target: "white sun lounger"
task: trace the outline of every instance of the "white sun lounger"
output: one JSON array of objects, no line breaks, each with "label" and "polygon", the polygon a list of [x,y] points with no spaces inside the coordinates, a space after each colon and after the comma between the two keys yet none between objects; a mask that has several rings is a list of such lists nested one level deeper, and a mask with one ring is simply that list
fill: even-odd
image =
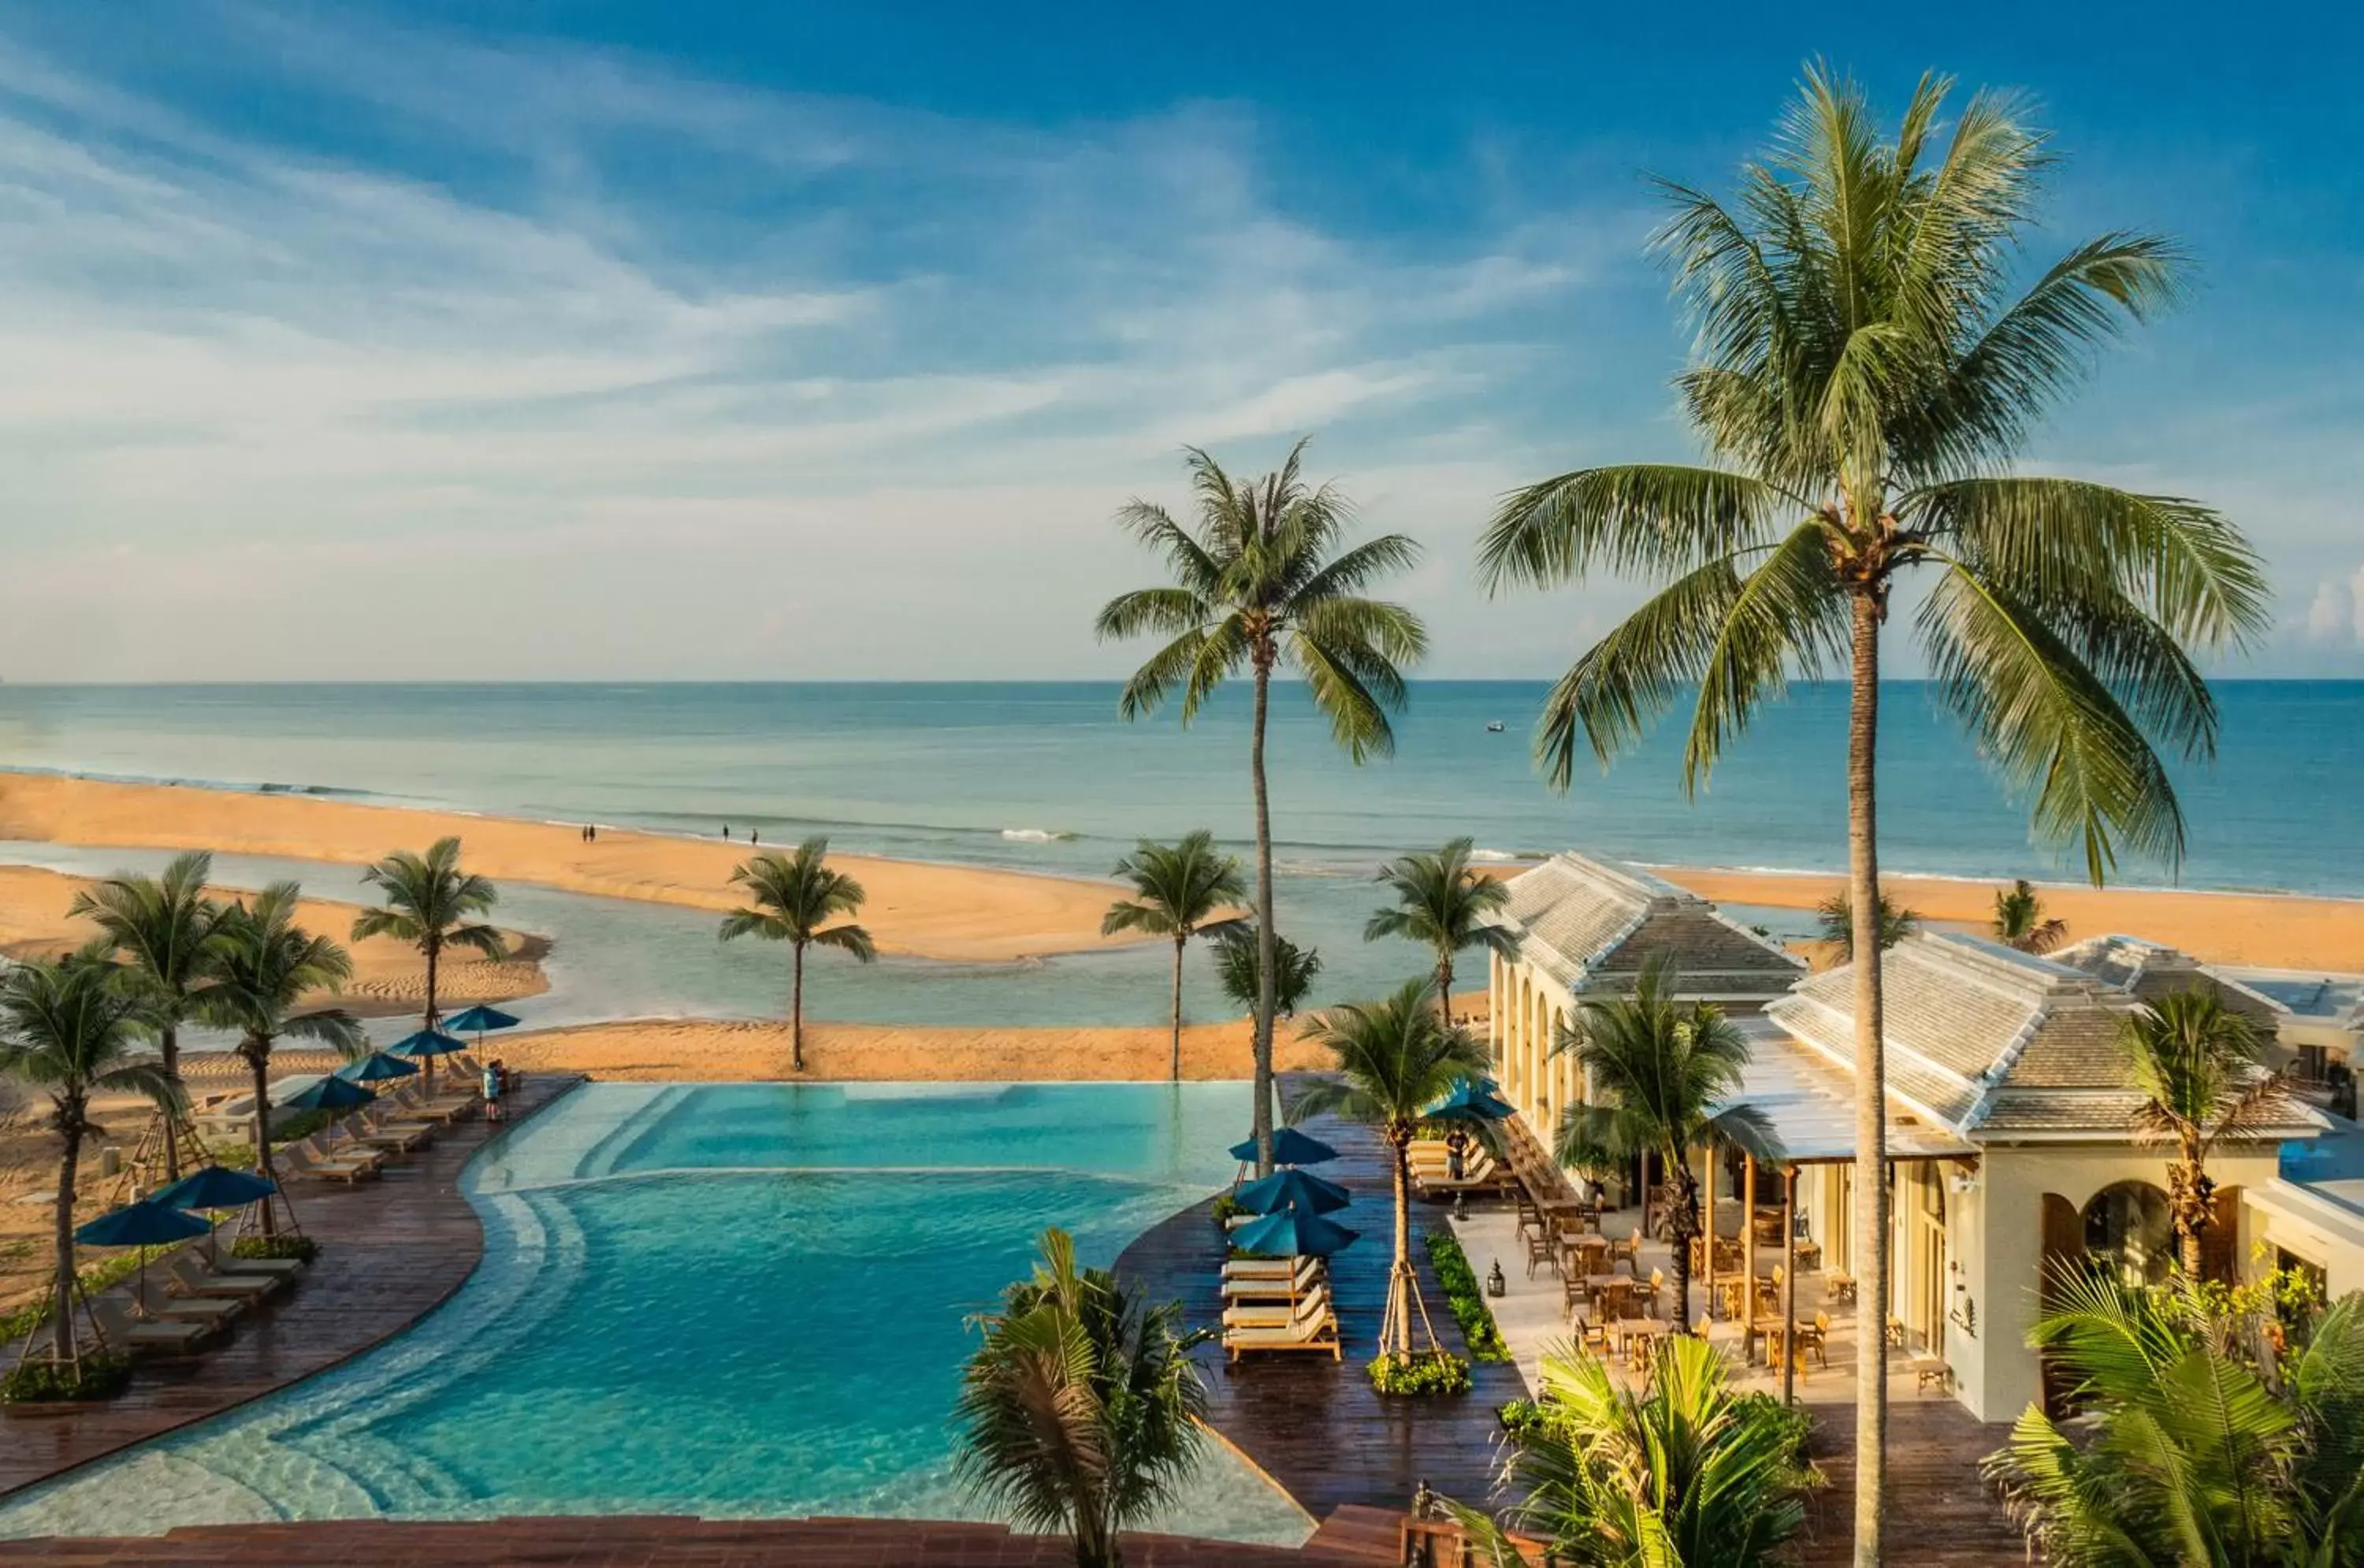
[{"label": "white sun lounger", "polygon": [[1343,1347],[1336,1317],[1325,1294],[1318,1304],[1310,1298],[1288,1323],[1277,1328],[1242,1327],[1226,1329],[1221,1339],[1231,1360],[1235,1361],[1245,1351],[1311,1351],[1331,1352],[1334,1359],[1343,1360]]}]

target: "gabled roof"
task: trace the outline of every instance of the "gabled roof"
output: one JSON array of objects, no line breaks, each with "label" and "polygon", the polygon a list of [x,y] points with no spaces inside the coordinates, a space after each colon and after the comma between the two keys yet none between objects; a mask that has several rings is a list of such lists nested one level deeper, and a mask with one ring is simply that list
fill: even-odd
[{"label": "gabled roof", "polygon": [[1574,991],[1628,988],[1649,959],[1664,952],[1678,965],[1685,994],[1770,996],[1782,991],[1806,969],[1801,960],[1719,914],[1709,901],[1638,868],[1566,851],[1508,881],[1509,902],[1496,917],[1521,938],[1521,956]]},{"label": "gabled roof", "polygon": [[[1924,932],[1906,939],[1882,955],[1884,1055],[1889,1093],[1958,1134],[1985,1138],[2125,1134],[2143,1098],[2130,1088],[2119,1030],[2141,1004],[2135,996],[2085,972],[1965,934]],[[1849,1070],[1854,1064],[1854,967],[1846,964],[1812,977],[1765,1008],[1767,1016],[1801,1041]],[[2311,1134],[2319,1124],[2293,1100],[2276,1104],[2250,1137],[2271,1139]]]},{"label": "gabled roof", "polygon": [[2145,1003],[2155,1003],[2171,993],[2200,987],[2213,991],[2225,1007],[2270,1030],[2292,1011],[2289,1006],[2173,948],[2124,934],[2091,937],[2049,954],[2051,961],[2084,973]]}]

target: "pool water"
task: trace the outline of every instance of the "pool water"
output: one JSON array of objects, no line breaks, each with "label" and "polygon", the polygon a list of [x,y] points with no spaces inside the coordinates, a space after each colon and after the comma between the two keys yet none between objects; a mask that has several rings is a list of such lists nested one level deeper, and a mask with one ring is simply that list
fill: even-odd
[{"label": "pool water", "polygon": [[[1231,1176],[1225,1146],[1248,1121],[1243,1085],[592,1085],[578,1090],[487,1149],[464,1180],[486,1226],[485,1262],[454,1298],[408,1334],[309,1382],[31,1493],[0,1512],[0,1534],[166,1529],[180,1523],[341,1517],[464,1518],[540,1513],[682,1512],[713,1517],[826,1514],[976,1518],[949,1473],[958,1370],[975,1338],[965,1320],[1030,1268],[1038,1232],[1054,1224],[1073,1232],[1087,1262],[1106,1263],[1140,1230]],[[1168,1521],[1198,1534],[1294,1543],[1310,1529],[1297,1507],[1221,1446],[1209,1443],[1205,1471]]]}]

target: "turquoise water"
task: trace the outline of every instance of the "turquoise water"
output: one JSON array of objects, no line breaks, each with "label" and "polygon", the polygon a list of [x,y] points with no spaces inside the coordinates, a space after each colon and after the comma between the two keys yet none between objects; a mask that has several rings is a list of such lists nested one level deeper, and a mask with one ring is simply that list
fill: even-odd
[{"label": "turquoise water", "polygon": [[[17,1535],[233,1519],[668,1511],[719,1516],[866,1515],[976,1517],[948,1474],[957,1369],[974,1340],[964,1320],[1028,1269],[1041,1228],[1068,1228],[1088,1262],[1107,1263],[1132,1236],[1231,1175],[1224,1150],[1247,1120],[1241,1085],[586,1085],[488,1150],[465,1178],[486,1225],[485,1262],[452,1301],[409,1333],[320,1377],[29,1495],[0,1512],[0,1532]],[[1210,1467],[1177,1516],[1196,1533],[1295,1542],[1310,1527],[1295,1507],[1220,1447],[1209,1447]]]}]

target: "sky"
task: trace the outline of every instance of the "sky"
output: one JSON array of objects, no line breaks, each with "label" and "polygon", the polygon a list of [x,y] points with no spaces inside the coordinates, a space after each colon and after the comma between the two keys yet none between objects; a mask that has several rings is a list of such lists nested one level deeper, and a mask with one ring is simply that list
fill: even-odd
[{"label": "sky", "polygon": [[1695,457],[1667,390],[1689,343],[1645,243],[1660,213],[1646,174],[1722,189],[1768,134],[1807,59],[1826,56],[1895,106],[1924,70],[2031,94],[2062,156],[2033,259],[2105,228],[2164,229],[2197,255],[2191,300],[2119,350],[2032,441],[2024,466],[2203,498],[2235,516],[2265,552],[2277,591],[2275,632],[2225,674],[2364,676],[2364,26],[2348,7],[1946,6],[1639,6],[752,5],[425,0],[396,7],[174,0],[74,6],[0,4],[0,676],[7,680],[1065,678],[1121,673],[1142,651],[1093,642],[1093,609],[1154,570],[1110,518],[1131,495],[1180,505],[1186,442],[1254,473],[1310,435],[1310,468],[1426,551],[1397,593],[1429,620],[1437,677],[1555,675],[1636,595],[1620,584],[1489,600],[1471,571],[1473,540],[1502,492],[1589,462]]}]

